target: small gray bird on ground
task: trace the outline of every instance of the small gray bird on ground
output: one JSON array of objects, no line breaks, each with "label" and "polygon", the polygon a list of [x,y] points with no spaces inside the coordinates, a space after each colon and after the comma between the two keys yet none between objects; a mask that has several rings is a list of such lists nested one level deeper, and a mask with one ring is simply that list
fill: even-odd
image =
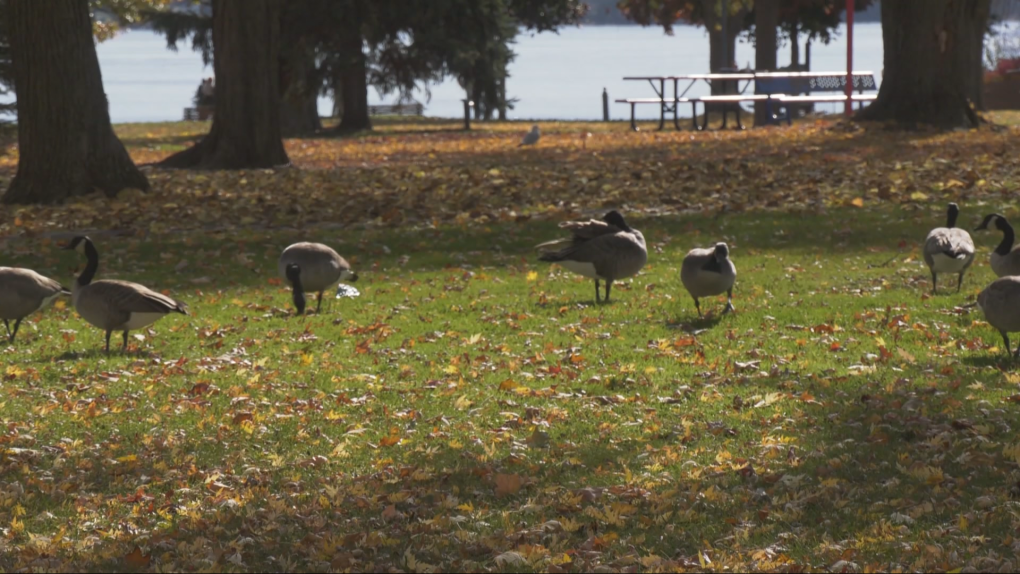
[{"label": "small gray bird on ground", "polygon": [[599,281],[605,281],[605,302],[609,301],[613,281],[636,275],[647,261],[647,251],[644,237],[641,232],[628,226],[622,215],[614,210],[609,212],[600,220],[577,221],[560,223],[559,227],[570,230],[572,237],[548,242],[536,246],[541,261],[554,262],[575,273],[595,280],[596,303],[600,302]]},{"label": "small gray bird on ground", "polygon": [[702,316],[699,299],[727,293],[728,297],[724,314],[735,310],[732,303],[732,290],[735,282],[736,272],[735,266],[729,257],[729,249],[726,243],[719,242],[712,248],[696,248],[689,251],[682,262],[681,273],[681,282],[694,300],[699,317]]},{"label": "small gray bird on ground", "polygon": [[958,284],[957,293],[961,290],[964,274],[973,261],[975,254],[975,247],[970,235],[966,230],[955,227],[960,210],[956,203],[950,203],[947,212],[947,226],[932,229],[926,238],[923,248],[923,254],[924,260],[931,271],[933,284],[932,293],[936,294],[937,282],[937,273],[953,273],[958,274]]},{"label": "small gray bird on ground", "polygon": [[[46,308],[61,296],[68,296],[72,293],[57,282],[30,269],[5,267],[0,267],[0,316],[7,330],[9,342],[13,343],[19,327],[23,319],[32,313]],[[14,326],[12,331],[10,323],[13,319]]]},{"label": "small gray bird on ground", "polygon": [[531,131],[526,134],[521,141],[518,147],[536,144],[540,138],[540,132],[538,124],[533,125]]}]

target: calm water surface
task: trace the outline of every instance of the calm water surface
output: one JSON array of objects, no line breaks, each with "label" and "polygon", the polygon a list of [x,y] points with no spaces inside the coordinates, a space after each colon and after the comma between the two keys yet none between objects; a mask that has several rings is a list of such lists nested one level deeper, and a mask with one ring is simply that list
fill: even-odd
[{"label": "calm water surface", "polygon": [[[660,29],[631,26],[593,26],[567,29],[560,32],[520,36],[514,50],[519,54],[510,69],[508,96],[520,99],[511,118],[558,119],[601,119],[601,92],[606,87],[611,98],[655,96],[646,83],[621,80],[626,75],[674,75],[708,72],[708,37],[703,28],[676,27],[674,36],[665,36]],[[176,53],[167,50],[164,38],[149,31],[129,31],[97,46],[105,88],[109,98],[111,118],[115,123],[176,120],[182,118],[182,109],[188,106],[202,77],[213,75],[211,67],[203,67],[200,55],[185,48]],[[855,26],[855,69],[872,71],[880,82],[882,66],[882,40],[880,23]],[[440,117],[460,117],[464,92],[454,79],[431,87],[431,100],[419,93],[418,99],[426,104],[426,115]],[[815,44],[812,48],[813,71],[845,71],[846,53],[845,35],[842,30],[830,45]],[[753,45],[738,42],[736,61],[741,67],[754,61]],[[611,103],[611,115],[618,119],[629,115],[629,106]],[[396,96],[380,97],[373,89],[369,92],[370,104],[392,102]],[[652,118],[657,114],[653,106],[639,106],[639,117]],[[320,114],[329,116],[333,103],[324,97],[319,103]],[[789,47],[780,47],[779,66],[789,65]],[[688,94],[701,95],[707,93],[707,86],[699,86]]]}]

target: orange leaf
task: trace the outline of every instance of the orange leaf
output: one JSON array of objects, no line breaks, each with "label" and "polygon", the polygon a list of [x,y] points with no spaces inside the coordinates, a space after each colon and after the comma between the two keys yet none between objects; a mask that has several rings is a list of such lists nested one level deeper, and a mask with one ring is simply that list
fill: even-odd
[{"label": "orange leaf", "polygon": [[137,545],[132,552],[124,556],[124,562],[132,571],[138,571],[147,568],[151,560],[151,555],[149,556],[143,555],[141,549]]},{"label": "orange leaf", "polygon": [[497,474],[495,478],[496,486],[495,492],[497,496],[507,496],[515,494],[521,489],[523,482],[521,475],[511,474]]}]

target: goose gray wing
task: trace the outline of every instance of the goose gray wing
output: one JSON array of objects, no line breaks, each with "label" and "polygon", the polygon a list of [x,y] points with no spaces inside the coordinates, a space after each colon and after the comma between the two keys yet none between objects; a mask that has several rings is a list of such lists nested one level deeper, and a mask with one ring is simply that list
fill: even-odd
[{"label": "goose gray wing", "polygon": [[99,302],[109,310],[124,313],[161,313],[165,314],[175,312],[187,315],[187,306],[180,302],[137,283],[115,280],[101,280],[92,283],[82,290],[80,297],[89,299]]},{"label": "goose gray wing", "polygon": [[636,232],[619,232],[610,234],[599,235],[586,241],[575,241],[559,250],[548,252],[541,256],[540,260],[550,262],[572,261],[592,264],[599,276],[605,278],[622,279],[636,274],[648,260],[643,238]]},{"label": "goose gray wing", "polygon": [[968,267],[974,256],[975,250],[972,238],[967,231],[959,228],[936,228],[931,231],[926,239],[923,252],[925,261],[929,267],[935,265],[934,256],[941,254],[954,259],[966,259]]}]

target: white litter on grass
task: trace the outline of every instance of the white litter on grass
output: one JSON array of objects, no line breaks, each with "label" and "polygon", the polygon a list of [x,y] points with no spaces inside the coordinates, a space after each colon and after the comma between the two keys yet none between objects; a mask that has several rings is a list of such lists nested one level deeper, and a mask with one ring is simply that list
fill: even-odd
[{"label": "white litter on grass", "polygon": [[336,298],[354,298],[360,296],[360,291],[357,289],[349,285],[340,283],[342,284],[338,284],[336,294]]}]

